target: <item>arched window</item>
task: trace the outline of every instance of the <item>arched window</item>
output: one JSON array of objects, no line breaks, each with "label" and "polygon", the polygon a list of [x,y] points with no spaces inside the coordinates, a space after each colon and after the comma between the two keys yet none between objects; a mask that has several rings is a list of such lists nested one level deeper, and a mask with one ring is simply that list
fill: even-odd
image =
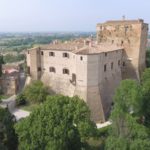
[{"label": "arched window", "polygon": [[54,67],[50,67],[49,70],[49,72],[54,72],[55,74],[56,71]]},{"label": "arched window", "polygon": [[69,76],[69,70],[65,68],[63,70],[63,74],[68,74]]},{"label": "arched window", "polygon": [[69,58],[69,54],[67,53],[63,53],[63,57],[68,58]]},{"label": "arched window", "polygon": [[81,55],[80,60],[83,60],[83,57]]}]

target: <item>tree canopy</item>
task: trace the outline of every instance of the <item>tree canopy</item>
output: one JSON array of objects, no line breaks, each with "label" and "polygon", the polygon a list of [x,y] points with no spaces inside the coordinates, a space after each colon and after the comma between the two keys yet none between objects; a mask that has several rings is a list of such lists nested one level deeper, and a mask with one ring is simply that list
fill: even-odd
[{"label": "tree canopy", "polygon": [[114,108],[111,115],[112,123],[109,136],[108,137],[106,143],[106,150],[137,150],[139,149],[144,150],[148,150],[150,146],[149,140],[149,136],[147,130],[147,129],[144,125],[140,123],[141,106],[142,102],[142,98],[140,86],[136,81],[130,80],[125,80],[121,82],[121,83],[115,94],[114,99]]},{"label": "tree canopy", "polygon": [[29,117],[23,120],[16,125],[16,131],[18,135],[19,139],[19,149],[24,149],[28,150],[30,149],[51,150],[79,150],[83,147],[85,140],[92,136],[96,135],[96,128],[95,124],[91,121],[90,120],[90,113],[89,109],[84,101],[79,99],[78,97],[72,97],[72,98],[64,96],[59,95],[57,96],[49,96],[47,97],[47,101],[42,104],[36,109],[33,111]]},{"label": "tree canopy", "polygon": [[14,118],[9,112],[7,109],[4,109],[0,107],[0,149],[3,150],[16,150],[17,146],[17,137],[15,133],[14,126]]},{"label": "tree canopy", "polygon": [[45,101],[48,94],[48,91],[47,86],[46,88],[42,82],[38,80],[39,81],[34,81],[29,85],[26,87],[23,93],[27,100],[33,103],[39,103]]},{"label": "tree canopy", "polygon": [[150,128],[150,68],[146,69],[142,75],[141,79],[142,89],[142,111],[144,118],[145,121],[144,122],[146,126]]}]

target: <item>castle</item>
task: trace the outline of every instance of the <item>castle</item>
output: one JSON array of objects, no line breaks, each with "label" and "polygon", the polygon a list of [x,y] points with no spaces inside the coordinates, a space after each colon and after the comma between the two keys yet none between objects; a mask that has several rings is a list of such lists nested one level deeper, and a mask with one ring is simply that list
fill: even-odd
[{"label": "castle", "polygon": [[110,112],[112,103],[112,99],[115,90],[121,80],[129,78],[139,80],[141,72],[145,69],[145,58],[147,39],[148,29],[148,25],[141,19],[137,20],[124,20],[108,21],[101,24],[97,24],[97,36],[96,41],[89,39],[84,39],[86,40],[79,39],[72,41],[68,41],[63,43],[56,41],[48,45],[33,48],[27,51],[27,65],[29,74],[32,80],[41,80],[55,92],[70,96],[78,95],[81,98],[87,103],[91,111],[91,115],[92,119],[96,122],[104,122],[107,118]]}]

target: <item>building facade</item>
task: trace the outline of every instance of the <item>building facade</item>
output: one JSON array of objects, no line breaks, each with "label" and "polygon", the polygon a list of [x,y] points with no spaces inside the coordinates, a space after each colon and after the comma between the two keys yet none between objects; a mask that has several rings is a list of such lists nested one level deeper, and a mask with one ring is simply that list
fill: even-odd
[{"label": "building facade", "polygon": [[123,20],[121,21],[109,21],[105,23],[97,25],[97,40],[95,41],[91,39],[79,39],[62,43],[56,41],[53,43],[48,45],[42,46],[28,50],[27,55],[27,61],[28,71],[32,80],[41,80],[55,92],[70,96],[78,95],[81,98],[87,103],[91,111],[91,117],[94,121],[99,122],[104,122],[107,118],[110,112],[112,103],[112,98],[114,94],[115,89],[119,84],[122,79],[128,78],[139,79],[140,73],[145,67],[145,56],[147,37],[148,29],[148,25],[143,22],[143,20]]}]

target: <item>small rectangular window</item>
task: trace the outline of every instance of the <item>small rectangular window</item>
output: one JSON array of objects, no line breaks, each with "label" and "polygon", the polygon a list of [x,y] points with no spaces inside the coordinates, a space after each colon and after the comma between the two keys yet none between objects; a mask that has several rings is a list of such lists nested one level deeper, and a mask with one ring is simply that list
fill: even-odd
[{"label": "small rectangular window", "polygon": [[53,52],[49,52],[49,56],[55,56],[55,53]]},{"label": "small rectangular window", "polygon": [[124,68],[126,65],[124,61],[122,65],[123,65]]},{"label": "small rectangular window", "polygon": [[63,74],[68,74],[69,76],[69,70],[67,69],[63,69]]},{"label": "small rectangular window", "polygon": [[56,71],[54,67],[50,67],[49,70],[50,72],[54,72],[55,74]]},{"label": "small rectangular window", "polygon": [[107,53],[105,51],[105,56],[107,56]]},{"label": "small rectangular window", "polygon": [[69,54],[67,53],[63,53],[63,57],[69,58]]},{"label": "small rectangular window", "polygon": [[36,70],[41,71],[41,67],[37,67],[39,68]]},{"label": "small rectangular window", "polygon": [[105,63],[104,67],[104,71],[105,73],[107,69],[107,65]]},{"label": "small rectangular window", "polygon": [[41,55],[44,55],[44,53],[45,52],[41,51]]}]

